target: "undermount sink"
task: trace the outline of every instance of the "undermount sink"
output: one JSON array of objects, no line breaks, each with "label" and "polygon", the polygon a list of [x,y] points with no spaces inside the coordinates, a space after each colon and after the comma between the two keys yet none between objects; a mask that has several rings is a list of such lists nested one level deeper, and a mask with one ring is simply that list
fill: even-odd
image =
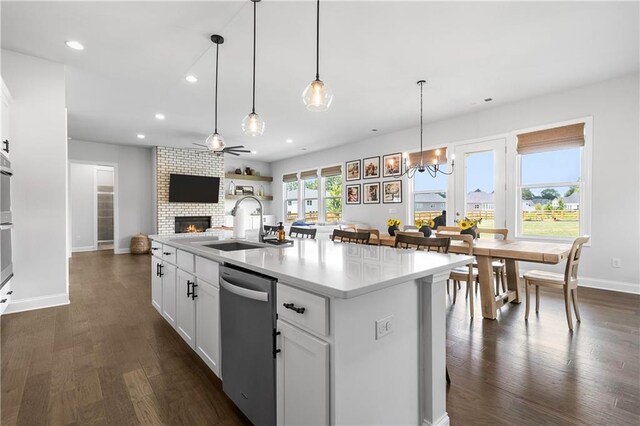
[{"label": "undermount sink", "polygon": [[212,248],[217,250],[226,251],[234,251],[254,249],[260,248],[264,248],[265,246],[260,244],[243,242],[234,241],[232,242],[222,242],[204,245],[204,247]]}]

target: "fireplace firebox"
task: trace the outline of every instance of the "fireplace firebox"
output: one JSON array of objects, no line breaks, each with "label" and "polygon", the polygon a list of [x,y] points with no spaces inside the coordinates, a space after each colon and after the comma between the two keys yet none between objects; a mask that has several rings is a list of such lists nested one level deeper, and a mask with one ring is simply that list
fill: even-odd
[{"label": "fireplace firebox", "polygon": [[182,233],[203,232],[211,226],[211,217],[207,216],[186,216],[182,217],[175,217],[175,233]]}]

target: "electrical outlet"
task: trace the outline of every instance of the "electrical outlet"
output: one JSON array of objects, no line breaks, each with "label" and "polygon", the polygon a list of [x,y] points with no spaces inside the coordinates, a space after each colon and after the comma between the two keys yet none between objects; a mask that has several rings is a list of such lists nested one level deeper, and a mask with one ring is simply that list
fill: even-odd
[{"label": "electrical outlet", "polygon": [[611,267],[614,268],[621,268],[621,259],[619,258],[614,258],[616,257],[612,258],[611,259]]},{"label": "electrical outlet", "polygon": [[376,326],[376,340],[378,340],[385,336],[389,334],[393,331],[393,325],[392,321],[393,319],[393,315],[377,320],[375,324]]}]

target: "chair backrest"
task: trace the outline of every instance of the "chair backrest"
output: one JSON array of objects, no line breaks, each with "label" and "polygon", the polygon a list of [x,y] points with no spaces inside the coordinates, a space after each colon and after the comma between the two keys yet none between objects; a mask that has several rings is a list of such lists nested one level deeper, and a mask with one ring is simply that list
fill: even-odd
[{"label": "chair backrest", "polygon": [[442,253],[448,253],[451,239],[447,237],[431,238],[422,236],[420,233],[408,232],[397,232],[396,234],[394,247],[407,249],[414,248],[417,250],[421,250],[432,251]]},{"label": "chair backrest", "polygon": [[588,235],[584,235],[575,239],[572,246],[570,253],[568,257],[565,272],[565,282],[567,283],[577,280],[577,275],[580,257],[583,245],[588,242],[590,238]]},{"label": "chair backrest", "polygon": [[277,235],[278,231],[278,226],[270,225],[264,225],[264,230],[267,236],[268,235]]},{"label": "chair backrest", "polygon": [[290,237],[301,238],[306,238],[315,239],[317,231],[317,229],[315,228],[309,228],[293,227],[293,225],[290,229],[289,235]]},{"label": "chair backrest", "polygon": [[347,242],[351,242],[361,244],[368,244],[370,237],[370,232],[357,232],[334,229],[334,230],[331,236],[331,241]]},{"label": "chair backrest", "polygon": [[370,236],[376,236],[375,241],[379,246],[380,244],[380,232],[378,229],[372,228],[358,228],[357,227],[356,232],[366,232],[370,233]]},{"label": "chair backrest", "polygon": [[339,225],[339,230],[350,231],[356,232],[357,230],[357,228],[355,224],[343,224]]},{"label": "chair backrest", "polygon": [[504,228],[478,228],[477,234],[479,239],[482,233],[483,234],[493,234],[495,238],[495,236],[501,236],[501,238],[497,238],[497,239],[506,240],[507,238],[508,233],[508,229]]},{"label": "chair backrest", "polygon": [[413,225],[404,225],[403,227],[403,231],[412,230],[417,230],[418,228],[417,226]]},{"label": "chair backrest", "polygon": [[440,226],[437,228],[437,232],[445,231],[452,232],[458,232],[458,234],[461,230],[462,229],[456,226]]},{"label": "chair backrest", "polygon": [[474,240],[472,236],[467,234],[452,234],[436,232],[436,237],[445,237],[449,238],[453,241],[461,241],[466,250],[466,255],[473,255],[473,242]]}]

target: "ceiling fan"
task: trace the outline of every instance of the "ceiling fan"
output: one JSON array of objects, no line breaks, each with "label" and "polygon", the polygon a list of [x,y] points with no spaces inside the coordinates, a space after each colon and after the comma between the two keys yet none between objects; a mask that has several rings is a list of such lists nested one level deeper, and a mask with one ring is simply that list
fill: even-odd
[{"label": "ceiling fan", "polygon": [[204,148],[203,150],[209,151],[213,153],[218,156],[226,153],[238,156],[242,153],[250,153],[250,150],[242,149],[245,147],[242,145],[226,147],[219,150],[212,150],[205,144],[195,142],[192,144]]}]

